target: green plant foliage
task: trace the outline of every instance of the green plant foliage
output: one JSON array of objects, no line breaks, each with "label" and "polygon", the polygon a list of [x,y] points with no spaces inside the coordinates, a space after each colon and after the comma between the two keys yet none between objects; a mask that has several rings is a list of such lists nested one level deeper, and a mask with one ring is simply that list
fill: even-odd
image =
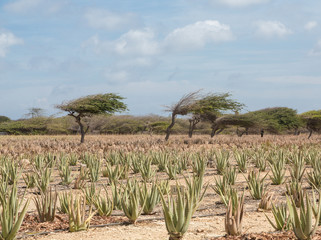
[{"label": "green plant foliage", "polygon": [[96,213],[97,212],[92,212],[92,208],[90,206],[88,217],[86,217],[86,200],[84,196],[78,195],[75,196],[75,198],[72,194],[70,200],[69,198],[68,207],[69,227],[69,231],[72,232],[86,230],[89,228],[91,219]]},{"label": "green plant foliage", "polygon": [[38,218],[39,222],[43,222],[54,221],[56,212],[56,208],[58,195],[57,192],[53,193],[51,187],[50,190],[45,192],[46,193],[42,193],[33,199],[38,213]]},{"label": "green plant foliage", "polygon": [[259,127],[273,133],[280,133],[285,131],[288,130],[298,129],[299,127],[303,126],[303,123],[298,116],[296,110],[284,107],[276,107],[274,108],[268,108],[247,113],[246,115],[250,116],[256,119],[256,121]]},{"label": "green plant foliage", "polygon": [[160,201],[160,196],[157,184],[155,183],[157,182],[153,182],[149,189],[147,186],[147,183],[145,182],[139,190],[140,196],[140,204],[145,207],[143,207],[143,213],[147,215],[152,214],[155,207]]},{"label": "green plant foliage", "polygon": [[272,206],[272,211],[275,222],[274,224],[271,219],[265,214],[265,215],[269,222],[275,230],[279,231],[283,231],[290,230],[291,226],[291,220],[286,204],[282,204],[278,206],[275,206],[273,203]]},{"label": "green plant foliage", "polygon": [[230,153],[229,151],[219,150],[214,152],[214,157],[215,163],[218,173],[218,174],[223,175],[226,170],[227,167],[229,167],[230,163],[229,164]]},{"label": "green plant foliage", "polygon": [[17,193],[17,186],[15,182],[10,188],[7,182],[3,182],[0,186],[0,218],[1,228],[0,239],[7,240],[14,240],[19,230],[24,218],[28,208],[30,200],[28,199],[22,209],[20,213],[19,212],[20,207],[21,209],[23,198],[21,198],[20,202]]},{"label": "green plant foliage", "polygon": [[267,174],[262,178],[260,178],[260,173],[253,170],[249,172],[248,177],[249,178],[245,178],[248,184],[251,196],[256,200],[260,200],[264,194],[266,190],[266,189],[264,185],[264,181],[267,176]]},{"label": "green plant foliage", "polygon": [[138,218],[141,214],[143,210],[145,204],[147,200],[147,198],[145,198],[145,200],[142,205],[141,203],[140,205],[140,200],[139,191],[140,187],[136,180],[132,181],[128,180],[126,187],[122,195],[121,203],[122,209],[127,218],[129,219],[131,223],[136,224],[136,222]]},{"label": "green plant foliage", "polygon": [[171,195],[167,195],[167,202],[164,196],[165,195],[161,194],[162,207],[165,220],[166,228],[170,237],[168,238],[171,240],[175,240],[182,239],[188,228],[192,217],[194,212],[196,211],[194,203],[197,202],[196,195],[188,193],[188,190],[181,191],[181,188],[177,185],[178,192],[176,196]]},{"label": "green plant foliage", "polygon": [[[305,202],[302,198],[302,204],[298,213],[295,202],[293,198],[291,197],[292,198],[287,197],[287,203],[289,210],[291,218],[292,226],[294,232],[296,236],[299,240],[308,240],[312,239],[317,229],[318,223],[319,217],[320,219],[321,207],[321,201],[319,202],[317,210],[317,214],[315,218],[316,219],[314,227],[312,224],[313,211],[312,210],[312,204],[307,194],[305,194],[304,199],[305,197]],[[320,194],[319,192],[319,196],[320,198]]]},{"label": "green plant foliage", "polygon": [[101,216],[110,216],[114,208],[113,201],[110,197],[109,199],[108,192],[106,186],[104,186],[105,196],[97,195],[95,195],[93,199],[93,203],[100,217]]}]

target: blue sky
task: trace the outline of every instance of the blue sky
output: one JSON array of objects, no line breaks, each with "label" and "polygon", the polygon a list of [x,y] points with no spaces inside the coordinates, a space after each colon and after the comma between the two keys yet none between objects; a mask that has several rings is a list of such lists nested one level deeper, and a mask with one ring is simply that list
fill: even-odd
[{"label": "blue sky", "polygon": [[268,107],[285,106],[296,109],[300,112],[321,108],[321,0],[282,0],[125,0],[9,0],[0,2],[0,114],[15,119],[22,117],[33,107],[45,108],[47,116],[58,112],[53,106],[64,101],[92,94],[112,92],[125,97],[131,114],[135,115],[154,114],[165,114],[163,106],[172,104],[185,94],[202,88],[204,92],[230,92],[233,97],[246,105],[244,112]]}]

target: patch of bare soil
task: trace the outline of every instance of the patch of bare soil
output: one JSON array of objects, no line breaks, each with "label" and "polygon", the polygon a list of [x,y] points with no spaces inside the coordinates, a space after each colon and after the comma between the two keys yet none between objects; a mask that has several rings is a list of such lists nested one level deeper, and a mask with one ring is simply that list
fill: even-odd
[{"label": "patch of bare soil", "polygon": [[[68,231],[69,227],[68,220],[68,216],[65,214],[56,214],[55,220],[51,222],[47,222],[39,223],[38,220],[37,216],[34,214],[26,214],[26,215],[20,229],[19,234],[20,236],[24,236],[30,234],[34,234],[46,232],[53,232],[58,230],[61,231]],[[94,216],[91,220],[91,224],[94,225],[103,225],[113,223],[124,223],[124,224],[128,222],[126,217],[112,216],[108,217],[100,216]]]}]

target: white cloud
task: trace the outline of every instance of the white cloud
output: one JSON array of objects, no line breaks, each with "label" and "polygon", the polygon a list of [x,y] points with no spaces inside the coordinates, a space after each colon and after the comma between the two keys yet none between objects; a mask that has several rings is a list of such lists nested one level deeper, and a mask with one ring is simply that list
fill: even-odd
[{"label": "white cloud", "polygon": [[40,4],[41,4],[42,0],[19,0],[9,3],[3,7],[6,9],[6,10],[18,13],[25,12],[36,7]]},{"label": "white cloud", "polygon": [[270,0],[214,0],[214,2],[216,2],[232,7],[242,7],[256,4],[260,4],[268,2]]},{"label": "white cloud", "polygon": [[154,55],[158,53],[159,51],[159,45],[155,38],[154,32],[150,29],[146,29],[142,30],[131,30],[125,34],[123,35],[117,40],[113,43],[114,49],[115,52],[120,55]]},{"label": "white cloud", "polygon": [[267,38],[279,37],[283,37],[292,33],[293,32],[282,23],[278,21],[260,21],[256,23],[257,31],[257,35]]},{"label": "white cloud", "polygon": [[45,12],[54,13],[61,9],[68,2],[65,0],[54,0],[56,1],[48,0],[17,0],[9,3],[4,6],[4,9],[11,12],[18,13],[36,12]]},{"label": "white cloud", "polygon": [[321,54],[321,39],[320,39],[315,46],[309,53],[309,55],[314,56],[320,56]]},{"label": "white cloud", "polygon": [[89,46],[93,46],[96,52],[99,53],[107,51],[112,52],[120,56],[151,56],[156,54],[160,52],[160,48],[159,44],[155,38],[154,32],[150,29],[144,29],[142,30],[131,30],[121,36],[117,39],[113,41],[101,41],[98,35],[94,36],[84,43],[85,47]]},{"label": "white cloud", "polygon": [[124,70],[114,71],[110,69],[111,70],[106,71],[105,76],[108,82],[111,83],[122,83],[126,82],[129,78],[129,76],[128,72]]},{"label": "white cloud", "polygon": [[118,14],[114,13],[107,10],[95,9],[90,9],[86,12],[85,17],[88,22],[89,26],[99,29],[113,30],[122,28],[130,26],[136,25],[138,21],[137,17],[134,13]]},{"label": "white cloud", "polygon": [[2,32],[4,33],[0,33],[0,57],[5,57],[7,52],[10,47],[14,45],[23,44],[23,40],[18,38],[13,34],[9,32]]},{"label": "white cloud", "polygon": [[304,27],[305,29],[309,31],[315,28],[316,26],[317,28],[318,23],[315,21],[310,21],[306,23]]},{"label": "white cloud", "polygon": [[204,21],[199,21],[193,24],[188,25],[182,28],[177,28],[166,37],[164,42],[165,46],[168,46],[174,49],[178,49],[182,50],[189,49],[196,49],[204,47],[207,44],[215,42],[222,42],[229,41],[233,39],[233,35],[228,25],[221,24],[220,22],[211,20]]}]

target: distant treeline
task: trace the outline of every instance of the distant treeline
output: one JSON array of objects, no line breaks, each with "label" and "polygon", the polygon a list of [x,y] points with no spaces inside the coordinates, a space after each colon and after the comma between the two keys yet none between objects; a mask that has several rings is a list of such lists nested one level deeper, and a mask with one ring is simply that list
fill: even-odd
[{"label": "distant treeline", "polygon": [[[275,108],[268,108],[243,114],[222,115],[215,121],[214,126],[217,135],[219,132],[227,134],[236,133],[240,136],[244,134],[259,134],[263,132],[275,134],[298,134],[301,132],[321,132],[321,110],[315,111],[310,111],[299,115],[295,110],[284,107],[277,107]],[[84,119],[89,128],[88,133],[97,134],[165,134],[167,127],[171,121],[170,117],[164,117],[156,115],[141,116],[121,115],[97,115]],[[4,116],[0,116],[0,132],[3,134],[17,135],[28,134],[32,135],[37,134],[77,134],[80,128],[73,118],[68,116],[62,117],[35,117],[17,120],[11,120]],[[178,119],[172,131],[173,134],[189,134],[190,120],[187,115],[186,117]],[[202,120],[194,130],[194,134],[209,134],[213,133],[213,124]]]}]

